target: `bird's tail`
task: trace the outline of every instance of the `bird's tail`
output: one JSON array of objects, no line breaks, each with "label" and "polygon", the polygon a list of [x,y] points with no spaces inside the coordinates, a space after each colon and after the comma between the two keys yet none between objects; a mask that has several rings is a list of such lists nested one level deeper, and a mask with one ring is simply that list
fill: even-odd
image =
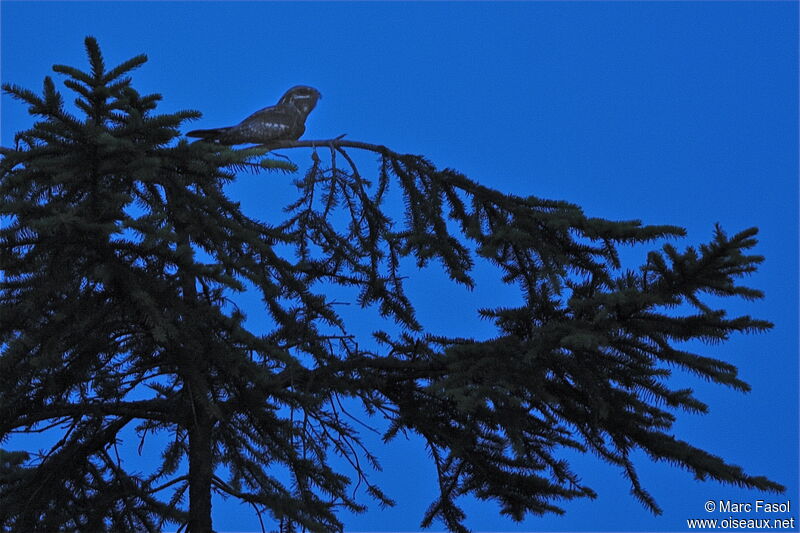
[{"label": "bird's tail", "polygon": [[221,128],[207,129],[195,130],[191,131],[186,134],[187,137],[192,137],[201,138],[207,140],[212,140],[218,138],[228,130],[231,128],[229,127],[225,127]]}]

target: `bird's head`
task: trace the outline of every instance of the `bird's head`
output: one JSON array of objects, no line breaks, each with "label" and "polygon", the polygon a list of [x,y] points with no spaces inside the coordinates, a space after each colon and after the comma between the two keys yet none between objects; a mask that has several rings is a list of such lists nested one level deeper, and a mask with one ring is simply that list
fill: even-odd
[{"label": "bird's head", "polygon": [[278,104],[281,105],[289,104],[293,105],[302,113],[305,118],[313,110],[321,96],[319,91],[312,87],[299,85],[291,88],[281,97]]}]

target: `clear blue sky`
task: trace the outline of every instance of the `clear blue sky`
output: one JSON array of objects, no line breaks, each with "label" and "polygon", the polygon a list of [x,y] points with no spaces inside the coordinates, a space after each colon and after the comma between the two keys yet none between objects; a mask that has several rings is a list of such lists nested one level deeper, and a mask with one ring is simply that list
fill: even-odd
[{"label": "clear blue sky", "polygon": [[[715,221],[732,233],[754,225],[761,229],[757,252],[767,257],[762,269],[747,282],[766,292],[766,300],[754,303],[730,302],[728,309],[774,321],[775,329],[764,335],[734,337],[729,343],[705,347],[703,353],[733,362],[754,389],[746,395],[676,375],[712,407],[708,416],[682,416],[676,426],[678,436],[789,487],[786,496],[765,498],[793,502],[791,516],[798,516],[798,3],[766,2],[327,3],[2,2],[2,80],[38,90],[53,63],[86,66],[83,37],[96,36],[110,65],[144,52],[151,60],[135,74],[134,85],[142,92],[163,93],[162,111],[193,108],[205,114],[192,128],[234,124],[253,111],[275,102],[286,88],[300,83],[317,87],[324,96],[308,121],[305,138],[329,138],[346,132],[351,139],[384,144],[400,152],[425,154],[438,166],[455,168],[486,185],[517,194],[567,200],[583,206],[588,215],[685,226],[689,231],[684,246],[709,240]],[[571,503],[564,517],[529,518],[519,525],[500,517],[494,505],[468,501],[468,525],[478,531],[686,531],[685,518],[728,518],[702,509],[707,500],[755,501],[765,495],[710,482],[698,483],[687,473],[640,457],[641,477],[666,512],[654,518],[631,497],[622,474],[589,455],[573,463],[586,482],[600,493],[597,500]],[[375,477],[399,505],[344,518],[349,531],[415,531],[434,491],[433,471],[421,443],[413,439],[376,447],[385,471]],[[424,271],[413,280],[421,300],[420,314],[442,332],[485,328],[460,308],[502,291],[489,273],[470,297],[445,291],[435,273]],[[257,531],[258,522],[247,506],[215,499],[215,525],[221,531]],[[276,206],[256,201],[274,182],[291,178],[277,175],[245,176],[235,192],[255,217]],[[31,124],[24,107],[2,96],[2,145],[10,145],[14,132]],[[302,167],[308,160],[291,154]]]}]

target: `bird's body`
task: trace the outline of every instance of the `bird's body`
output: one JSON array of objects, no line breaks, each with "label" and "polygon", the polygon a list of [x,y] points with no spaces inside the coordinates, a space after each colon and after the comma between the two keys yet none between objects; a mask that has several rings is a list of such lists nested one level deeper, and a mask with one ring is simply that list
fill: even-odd
[{"label": "bird's body", "polygon": [[297,86],[290,89],[284,94],[276,105],[264,108],[254,113],[235,126],[202,130],[196,130],[186,133],[190,137],[198,137],[206,141],[216,142],[227,145],[251,143],[262,144],[280,140],[296,140],[305,132],[305,120],[316,104],[321,95],[316,89],[306,86]]}]

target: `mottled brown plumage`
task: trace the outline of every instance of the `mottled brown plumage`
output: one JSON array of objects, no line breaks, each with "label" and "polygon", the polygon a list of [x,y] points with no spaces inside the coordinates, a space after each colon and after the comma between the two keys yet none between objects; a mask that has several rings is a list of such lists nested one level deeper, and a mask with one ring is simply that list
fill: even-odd
[{"label": "mottled brown plumage", "polygon": [[305,132],[305,121],[309,114],[314,108],[321,95],[316,89],[308,86],[294,86],[284,94],[276,105],[264,108],[254,113],[235,126],[191,131],[186,134],[190,137],[198,137],[206,141],[230,145],[250,143],[263,144],[279,140],[296,140]]}]

